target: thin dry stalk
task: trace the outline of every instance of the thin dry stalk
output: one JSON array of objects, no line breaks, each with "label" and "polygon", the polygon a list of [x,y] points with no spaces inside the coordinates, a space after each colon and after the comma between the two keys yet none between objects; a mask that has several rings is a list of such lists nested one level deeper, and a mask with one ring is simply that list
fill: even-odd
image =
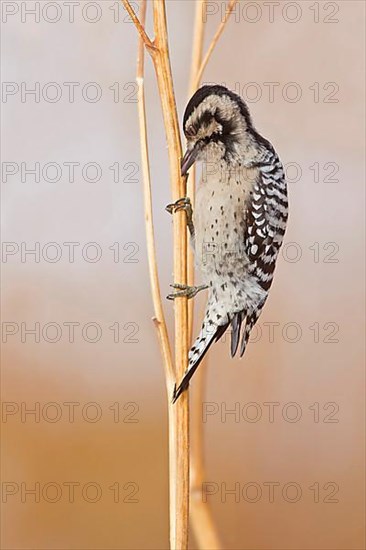
[{"label": "thin dry stalk", "polygon": [[[203,550],[212,549],[220,549],[220,544],[217,532],[208,504],[203,502],[201,489],[204,478],[204,470],[203,429],[201,415],[201,407],[204,390],[204,374],[207,367],[205,359],[196,375],[195,385],[191,407],[191,452],[190,501],[190,518],[193,531],[198,547]],[[189,91],[189,98],[194,94],[200,83],[197,79],[198,72],[202,63],[205,28],[204,12],[207,0],[196,0],[195,18]],[[193,166],[187,184],[187,194],[194,206],[195,199],[195,189],[196,171]],[[194,258],[191,248],[188,252],[188,283],[191,287],[194,283]],[[188,303],[190,342],[192,337],[194,301]]]},{"label": "thin dry stalk", "polygon": [[[192,401],[191,430],[192,447],[191,458],[190,501],[190,516],[195,537],[199,548],[204,549],[219,550],[221,546],[216,527],[208,504],[202,501],[202,484],[205,478],[204,461],[203,429],[201,411],[205,388],[205,378],[207,366],[207,359],[205,359],[196,375],[194,392]],[[210,44],[205,57],[202,62],[205,26],[204,12],[206,0],[196,0],[195,20],[189,93],[190,98],[199,87],[204,70],[221,35],[237,0],[231,0],[228,5],[225,18],[219,26]],[[191,169],[191,173],[188,181],[187,194],[191,199],[194,205],[196,171]],[[188,252],[188,285],[194,285],[194,267],[193,254]],[[189,332],[191,340],[193,321],[193,301],[189,305]]]},{"label": "thin dry stalk", "polygon": [[[155,45],[151,40],[146,33],[143,22],[142,24],[139,19],[135,13],[128,0],[122,0],[124,6],[126,10],[131,18],[139,33],[140,37],[145,45],[151,52],[155,49]],[[145,0],[141,0],[142,3],[145,3]],[[146,7],[145,9],[145,15],[146,13]]]},{"label": "thin dry stalk", "polygon": [[198,87],[202,77],[204,71],[215,47],[223,31],[232,11],[233,11],[235,5],[238,0],[230,0],[226,9],[225,15],[220,24],[210,44],[206,54],[201,64],[196,76],[195,86]]},{"label": "thin dry stalk", "polygon": [[[177,113],[170,65],[165,4],[165,0],[153,0],[153,9],[155,38],[153,42],[149,39],[142,24],[134,12],[128,0],[122,0],[138,31],[153,60],[159,89],[168,148],[171,188],[174,201],[186,194],[185,182],[180,173],[180,160],[182,153]],[[188,543],[189,485],[189,421],[188,392],[185,392],[174,406],[171,402],[171,392],[168,391],[170,485],[170,544],[172,549],[186,550]],[[175,367],[174,380],[179,380],[183,375],[187,367],[188,347],[188,321],[187,298],[175,299]],[[185,212],[180,212],[173,216],[174,254],[174,281],[183,284],[187,284],[187,237]],[[140,129],[143,133],[145,169],[144,176],[148,175],[148,158],[146,146],[146,128],[145,107],[140,109]],[[143,71],[143,62],[140,45],[139,71]],[[160,330],[162,326],[157,315],[157,325]],[[159,330],[160,337],[165,336],[164,331]],[[170,369],[166,368],[167,377],[170,376]],[[151,193],[147,204],[151,206]],[[151,240],[151,226],[148,234]],[[168,390],[171,385],[167,379]],[[166,352],[166,347],[161,348]]]},{"label": "thin dry stalk", "polygon": [[[193,39],[193,43],[191,65],[190,81],[188,94],[189,98],[194,94],[197,89],[199,83],[197,83],[197,74],[202,61],[204,36],[205,27],[204,18],[204,11],[207,0],[196,0],[195,18]],[[190,170],[190,174],[187,183],[187,196],[191,199],[192,205],[194,205],[195,199],[195,188],[196,170],[194,165]],[[192,250],[188,243],[188,253],[187,275],[188,285],[193,286],[194,284],[194,256]],[[188,311],[189,343],[192,339],[193,319],[194,303],[192,299],[188,304]]]},{"label": "thin dry stalk", "polygon": [[221,550],[221,545],[218,532],[208,503],[204,503],[202,499],[202,484],[205,479],[203,433],[202,414],[202,404],[205,388],[205,384],[207,368],[207,360],[201,364],[199,372],[196,376],[194,392],[191,401],[191,445],[192,449],[191,456],[190,501],[190,517],[193,531],[198,548],[205,550]]},{"label": "thin dry stalk", "polygon": [[[149,38],[145,30],[146,0],[141,0],[141,22],[134,12],[128,0],[121,0],[140,34],[137,69],[139,125],[140,130],[146,231],[150,280],[155,316],[154,320],[157,330],[164,363],[168,398],[169,423],[170,501],[170,545],[173,550],[185,550],[188,545],[189,481],[189,423],[188,392],[185,392],[173,407],[171,400],[172,390],[175,382],[180,380],[186,370],[187,364],[189,337],[192,325],[193,308],[188,318],[187,298],[175,299],[175,368],[174,370],[167,328],[162,305],[157,266],[152,211],[152,199],[147,136],[144,85],[144,45],[149,52],[154,64],[162,106],[169,155],[170,177],[173,201],[187,194],[185,180],[180,174],[180,160],[182,153],[178,121],[169,55],[165,0],[153,0],[154,29],[155,35],[154,42]],[[202,50],[204,34],[203,10],[206,0],[197,0],[194,45],[191,74],[190,94],[198,87],[202,74],[236,1],[230,0],[227,12],[212,41],[205,57],[202,62]],[[173,218],[174,248],[174,281],[183,284],[187,284],[187,268],[190,281],[193,285],[194,272],[192,255],[187,259],[187,238],[185,212],[179,212]],[[197,539],[201,548],[220,548],[213,522],[207,507],[195,505],[193,521]],[[202,425],[196,423],[194,432],[197,454],[193,479],[193,492],[196,496],[198,486],[200,490],[203,477]],[[189,197],[194,198],[194,176],[191,180]],[[202,388],[199,392],[200,397],[203,391],[203,378],[197,381]],[[195,498],[195,504],[202,503],[201,499]],[[197,403],[200,408],[201,399]]]},{"label": "thin dry stalk", "polygon": [[[153,56],[162,106],[165,129],[168,147],[171,186],[174,201],[186,195],[185,180],[181,177],[180,162],[182,151],[169,54],[166,14],[164,0],[153,0],[154,25],[155,37],[154,43],[157,48]],[[175,511],[175,516],[171,515],[171,547],[175,549],[186,549],[188,544],[189,490],[189,411],[188,392],[184,392],[174,406],[169,401],[169,419],[173,428],[171,444],[173,448],[172,452],[175,462],[171,467],[172,481],[175,485],[171,492],[171,497]],[[175,371],[177,380],[180,380],[187,368],[188,354],[188,319],[187,298],[175,299]],[[174,256],[174,281],[183,284],[187,284],[187,240],[186,217],[185,212],[173,216]]]},{"label": "thin dry stalk", "polygon": [[[161,351],[164,362],[166,382],[168,395],[171,395],[174,386],[175,378],[169,339],[162,303],[157,265],[153,217],[151,184],[149,154],[148,147],[144,84],[144,40],[143,35],[140,35],[139,41],[136,79],[138,87],[138,110],[140,137],[141,157],[143,180],[143,189],[145,222],[147,249],[151,291],[155,316],[153,320],[157,329]],[[141,0],[141,23],[144,29],[146,13],[146,0]]]}]

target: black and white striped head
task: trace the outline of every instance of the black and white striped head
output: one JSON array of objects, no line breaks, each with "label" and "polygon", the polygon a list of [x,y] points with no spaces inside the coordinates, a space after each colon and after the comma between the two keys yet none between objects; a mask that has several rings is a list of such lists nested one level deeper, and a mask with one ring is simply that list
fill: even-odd
[{"label": "black and white striped head", "polygon": [[240,160],[251,162],[251,158],[257,153],[261,138],[254,129],[247,106],[239,96],[225,87],[218,85],[202,86],[190,100],[186,108],[183,121],[183,127],[187,142],[187,150],[182,162],[182,175],[185,175],[196,160],[208,160],[212,162],[218,162],[223,159],[228,163],[234,164]]}]

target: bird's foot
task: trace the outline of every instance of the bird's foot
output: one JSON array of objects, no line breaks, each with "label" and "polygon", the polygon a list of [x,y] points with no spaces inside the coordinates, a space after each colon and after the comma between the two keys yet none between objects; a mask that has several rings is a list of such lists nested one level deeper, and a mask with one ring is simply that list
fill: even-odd
[{"label": "bird's foot", "polygon": [[192,205],[189,197],[184,197],[179,199],[173,203],[167,205],[165,210],[171,214],[181,210],[185,210],[187,214],[187,217],[192,215]]},{"label": "bird's foot", "polygon": [[192,236],[194,236],[193,213],[191,201],[189,197],[184,197],[179,199],[173,203],[167,205],[165,209],[171,214],[180,211],[184,210],[186,213],[187,221],[187,225]]},{"label": "bird's foot", "polygon": [[191,286],[179,284],[171,284],[173,285],[169,285],[177,291],[166,296],[168,300],[173,300],[176,298],[182,297],[186,297],[189,299],[195,297],[197,293],[208,288],[208,285]]}]

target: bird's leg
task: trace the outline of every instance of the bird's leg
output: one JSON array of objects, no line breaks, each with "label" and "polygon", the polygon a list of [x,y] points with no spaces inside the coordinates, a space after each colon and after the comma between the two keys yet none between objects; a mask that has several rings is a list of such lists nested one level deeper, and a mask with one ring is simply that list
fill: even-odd
[{"label": "bird's leg", "polygon": [[195,233],[193,221],[193,211],[191,202],[189,197],[184,197],[179,199],[175,202],[167,205],[165,209],[171,214],[172,214],[183,209],[186,213],[187,221],[187,225],[190,232],[191,237],[193,238]]},{"label": "bird's leg", "polygon": [[166,296],[168,300],[173,300],[176,298],[181,297],[185,297],[185,296],[189,299],[195,297],[197,293],[208,288],[208,285],[191,286],[180,284],[171,284],[173,285],[169,285],[177,291]]}]

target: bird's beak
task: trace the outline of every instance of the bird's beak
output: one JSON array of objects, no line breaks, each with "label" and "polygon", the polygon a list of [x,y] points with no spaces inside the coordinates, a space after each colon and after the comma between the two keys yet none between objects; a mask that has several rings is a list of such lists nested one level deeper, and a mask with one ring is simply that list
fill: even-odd
[{"label": "bird's beak", "polygon": [[187,149],[186,153],[181,161],[181,175],[184,176],[186,175],[189,169],[194,163],[197,157],[198,151],[194,146],[192,149]]}]

